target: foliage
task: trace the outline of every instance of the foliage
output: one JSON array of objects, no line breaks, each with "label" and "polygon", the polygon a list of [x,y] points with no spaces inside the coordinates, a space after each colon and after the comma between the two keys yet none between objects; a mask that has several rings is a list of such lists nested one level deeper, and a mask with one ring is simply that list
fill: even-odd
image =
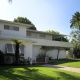
[{"label": "foliage", "polygon": [[47,30],[46,32],[52,33],[55,34],[61,34],[59,32],[52,30]]},{"label": "foliage", "polygon": [[80,12],[76,12],[76,14],[75,12],[73,16],[72,14],[72,19],[70,20],[71,26],[70,24],[70,28],[74,28],[74,30],[72,30],[72,32],[70,34],[72,38],[71,42],[74,46],[74,48],[73,53],[74,53],[76,57],[80,58]]},{"label": "foliage", "polygon": [[13,41],[15,44],[15,63],[16,65],[19,64],[20,57],[19,54],[20,53],[19,50],[20,45],[22,42],[22,40],[18,40],[14,39]]},{"label": "foliage", "polygon": [[72,14],[72,19],[70,20],[71,26],[70,24],[70,28],[76,28],[80,30],[80,12],[76,12],[76,14],[75,12],[73,16]]},{"label": "foliage", "polygon": [[33,26],[28,29],[35,30],[36,30],[36,28],[34,24],[28,19],[25,17],[16,17],[18,18],[14,18],[14,22],[18,22],[26,24],[29,24]]},{"label": "foliage", "polygon": [[4,64],[4,54],[0,49],[0,64]]}]

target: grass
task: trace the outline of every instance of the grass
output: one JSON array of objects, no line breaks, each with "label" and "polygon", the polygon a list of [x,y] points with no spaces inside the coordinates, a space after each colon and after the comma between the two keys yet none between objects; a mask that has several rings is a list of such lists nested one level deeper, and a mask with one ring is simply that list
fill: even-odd
[{"label": "grass", "polygon": [[7,67],[0,67],[0,80],[80,80],[80,74],[78,73],[76,73],[65,71],[60,70],[52,68],[38,66],[28,67],[25,66],[21,67],[11,67],[5,66]]},{"label": "grass", "polygon": [[53,60],[52,64],[58,65],[65,66],[73,67],[80,68],[80,60]]}]

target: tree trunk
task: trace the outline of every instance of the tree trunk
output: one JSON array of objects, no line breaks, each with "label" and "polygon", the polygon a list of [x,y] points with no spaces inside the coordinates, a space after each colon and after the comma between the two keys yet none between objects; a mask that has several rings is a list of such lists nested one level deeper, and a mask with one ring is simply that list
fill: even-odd
[{"label": "tree trunk", "polygon": [[80,40],[80,25],[79,27],[79,42]]},{"label": "tree trunk", "polygon": [[59,51],[61,50],[58,50],[57,57],[57,61],[59,58]]},{"label": "tree trunk", "polygon": [[19,62],[19,43],[16,43],[15,50],[15,64],[17,65]]}]

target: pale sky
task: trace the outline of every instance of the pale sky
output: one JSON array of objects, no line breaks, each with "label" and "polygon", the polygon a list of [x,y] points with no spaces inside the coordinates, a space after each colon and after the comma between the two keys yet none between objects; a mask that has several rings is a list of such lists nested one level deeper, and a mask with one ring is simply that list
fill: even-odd
[{"label": "pale sky", "polygon": [[62,34],[64,34],[69,35],[71,30],[70,27],[70,19],[71,19],[73,14],[77,11],[80,11],[80,0],[13,0],[12,3],[8,3],[8,0],[0,0],[0,19],[6,20],[13,21],[13,19],[19,17],[17,16],[27,17],[37,28],[37,30],[43,31],[50,30],[54,30],[60,32]]}]

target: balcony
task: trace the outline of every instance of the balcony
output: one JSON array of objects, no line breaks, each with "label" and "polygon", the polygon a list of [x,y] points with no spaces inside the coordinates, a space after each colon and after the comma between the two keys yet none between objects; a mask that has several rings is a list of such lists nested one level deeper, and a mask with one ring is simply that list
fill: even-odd
[{"label": "balcony", "polygon": [[40,39],[30,38],[36,42],[32,44],[36,45],[40,45],[45,46],[43,45],[48,46],[61,47],[71,48],[70,47],[72,48],[74,46],[72,44],[68,42],[58,41],[46,40],[47,39],[42,40],[44,39]]}]

